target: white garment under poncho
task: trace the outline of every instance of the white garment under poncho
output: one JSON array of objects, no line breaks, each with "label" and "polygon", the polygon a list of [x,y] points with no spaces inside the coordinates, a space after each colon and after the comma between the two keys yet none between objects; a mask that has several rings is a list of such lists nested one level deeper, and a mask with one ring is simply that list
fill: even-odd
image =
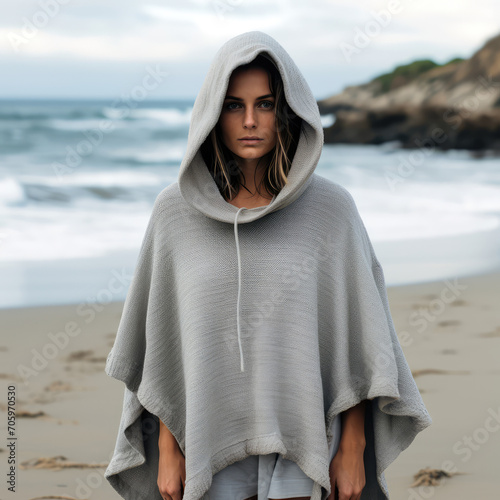
[{"label": "white garment under poncho", "polygon": [[[331,425],[336,416],[367,398],[364,463],[366,480],[361,499],[389,499],[384,471],[431,421],[407,363],[390,315],[383,272],[352,196],[344,187],[315,173],[323,144],[323,130],[316,100],[297,66],[280,44],[267,34],[253,30],[227,41],[216,54],[194,106],[186,151],[177,181],[164,188],[155,201],[113,347],[107,358],[105,373],[125,383],[123,409],[114,453],[104,476],[125,500],[162,500],[157,487],[159,418],[174,435],[187,461],[184,500],[199,500],[210,487],[213,475],[228,465],[253,454],[279,453],[293,461],[314,481],[312,500],[325,500],[330,492],[329,447],[332,438]],[[268,206],[241,210],[224,200],[203,159],[199,148],[218,121],[232,70],[262,53],[273,61],[282,76],[287,102],[302,120],[301,134],[286,185]]]}]

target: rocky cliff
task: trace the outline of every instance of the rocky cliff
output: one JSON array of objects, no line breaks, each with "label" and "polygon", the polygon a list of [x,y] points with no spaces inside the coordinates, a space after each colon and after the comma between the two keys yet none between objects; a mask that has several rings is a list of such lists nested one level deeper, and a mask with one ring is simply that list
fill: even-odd
[{"label": "rocky cliff", "polygon": [[335,123],[325,130],[325,143],[361,143],[376,144],[397,140],[403,147],[414,148],[424,143],[429,147],[483,150],[487,149],[500,150],[500,35],[489,40],[469,59],[455,59],[443,65],[438,65],[431,60],[416,61],[408,65],[400,66],[390,73],[378,76],[366,84],[346,87],[342,92],[317,102],[322,114],[334,113],[336,117]]}]

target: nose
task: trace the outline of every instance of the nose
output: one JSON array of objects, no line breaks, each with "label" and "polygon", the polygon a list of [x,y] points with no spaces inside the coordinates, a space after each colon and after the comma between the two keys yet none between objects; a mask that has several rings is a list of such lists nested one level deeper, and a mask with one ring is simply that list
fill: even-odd
[{"label": "nose", "polygon": [[248,106],[250,107],[247,107],[244,116],[244,121],[243,126],[246,128],[255,128],[257,124],[257,121],[255,112],[252,106]]}]

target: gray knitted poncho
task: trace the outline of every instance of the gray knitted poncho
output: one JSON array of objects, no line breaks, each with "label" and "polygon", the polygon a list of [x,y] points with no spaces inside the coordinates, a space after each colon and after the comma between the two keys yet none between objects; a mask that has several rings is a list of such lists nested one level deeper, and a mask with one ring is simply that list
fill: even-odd
[{"label": "gray knitted poncho", "polygon": [[[293,461],[314,481],[312,500],[324,500],[330,492],[329,447],[332,437],[331,424],[336,416],[367,398],[364,463],[366,480],[361,499],[389,499],[384,470],[409,446],[417,434],[432,423],[410,371],[391,319],[383,272],[351,194],[343,187],[314,173],[322,150],[324,136],[317,103],[303,76],[285,49],[267,34],[255,31],[239,35],[225,43],[216,55],[194,105],[186,153],[180,167],[178,180],[161,190],[154,205],[125,303],[114,345],[107,359],[105,373],[125,383],[122,415],[115,450],[104,476],[124,499],[162,500],[157,487],[159,419],[163,421],[176,439],[187,461],[184,500],[200,500],[209,488],[214,474],[234,462],[255,454],[279,453]],[[236,67],[251,61],[262,52],[273,60],[282,76],[287,103],[303,121],[300,138],[285,188],[267,206],[241,210],[224,200],[202,157],[200,147],[218,120],[231,74]]]}]

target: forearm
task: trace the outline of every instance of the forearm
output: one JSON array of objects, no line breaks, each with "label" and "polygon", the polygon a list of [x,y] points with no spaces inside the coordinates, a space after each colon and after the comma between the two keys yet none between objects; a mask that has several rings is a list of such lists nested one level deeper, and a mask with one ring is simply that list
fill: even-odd
[{"label": "forearm", "polygon": [[367,400],[363,400],[358,404],[341,413],[342,423],[342,432],[339,446],[344,451],[360,451],[364,450],[366,443],[364,429],[365,413]]},{"label": "forearm", "polygon": [[175,438],[170,431],[160,419],[159,420],[160,429],[159,434],[159,439],[158,443],[160,450],[173,450],[178,449],[178,444]]}]

